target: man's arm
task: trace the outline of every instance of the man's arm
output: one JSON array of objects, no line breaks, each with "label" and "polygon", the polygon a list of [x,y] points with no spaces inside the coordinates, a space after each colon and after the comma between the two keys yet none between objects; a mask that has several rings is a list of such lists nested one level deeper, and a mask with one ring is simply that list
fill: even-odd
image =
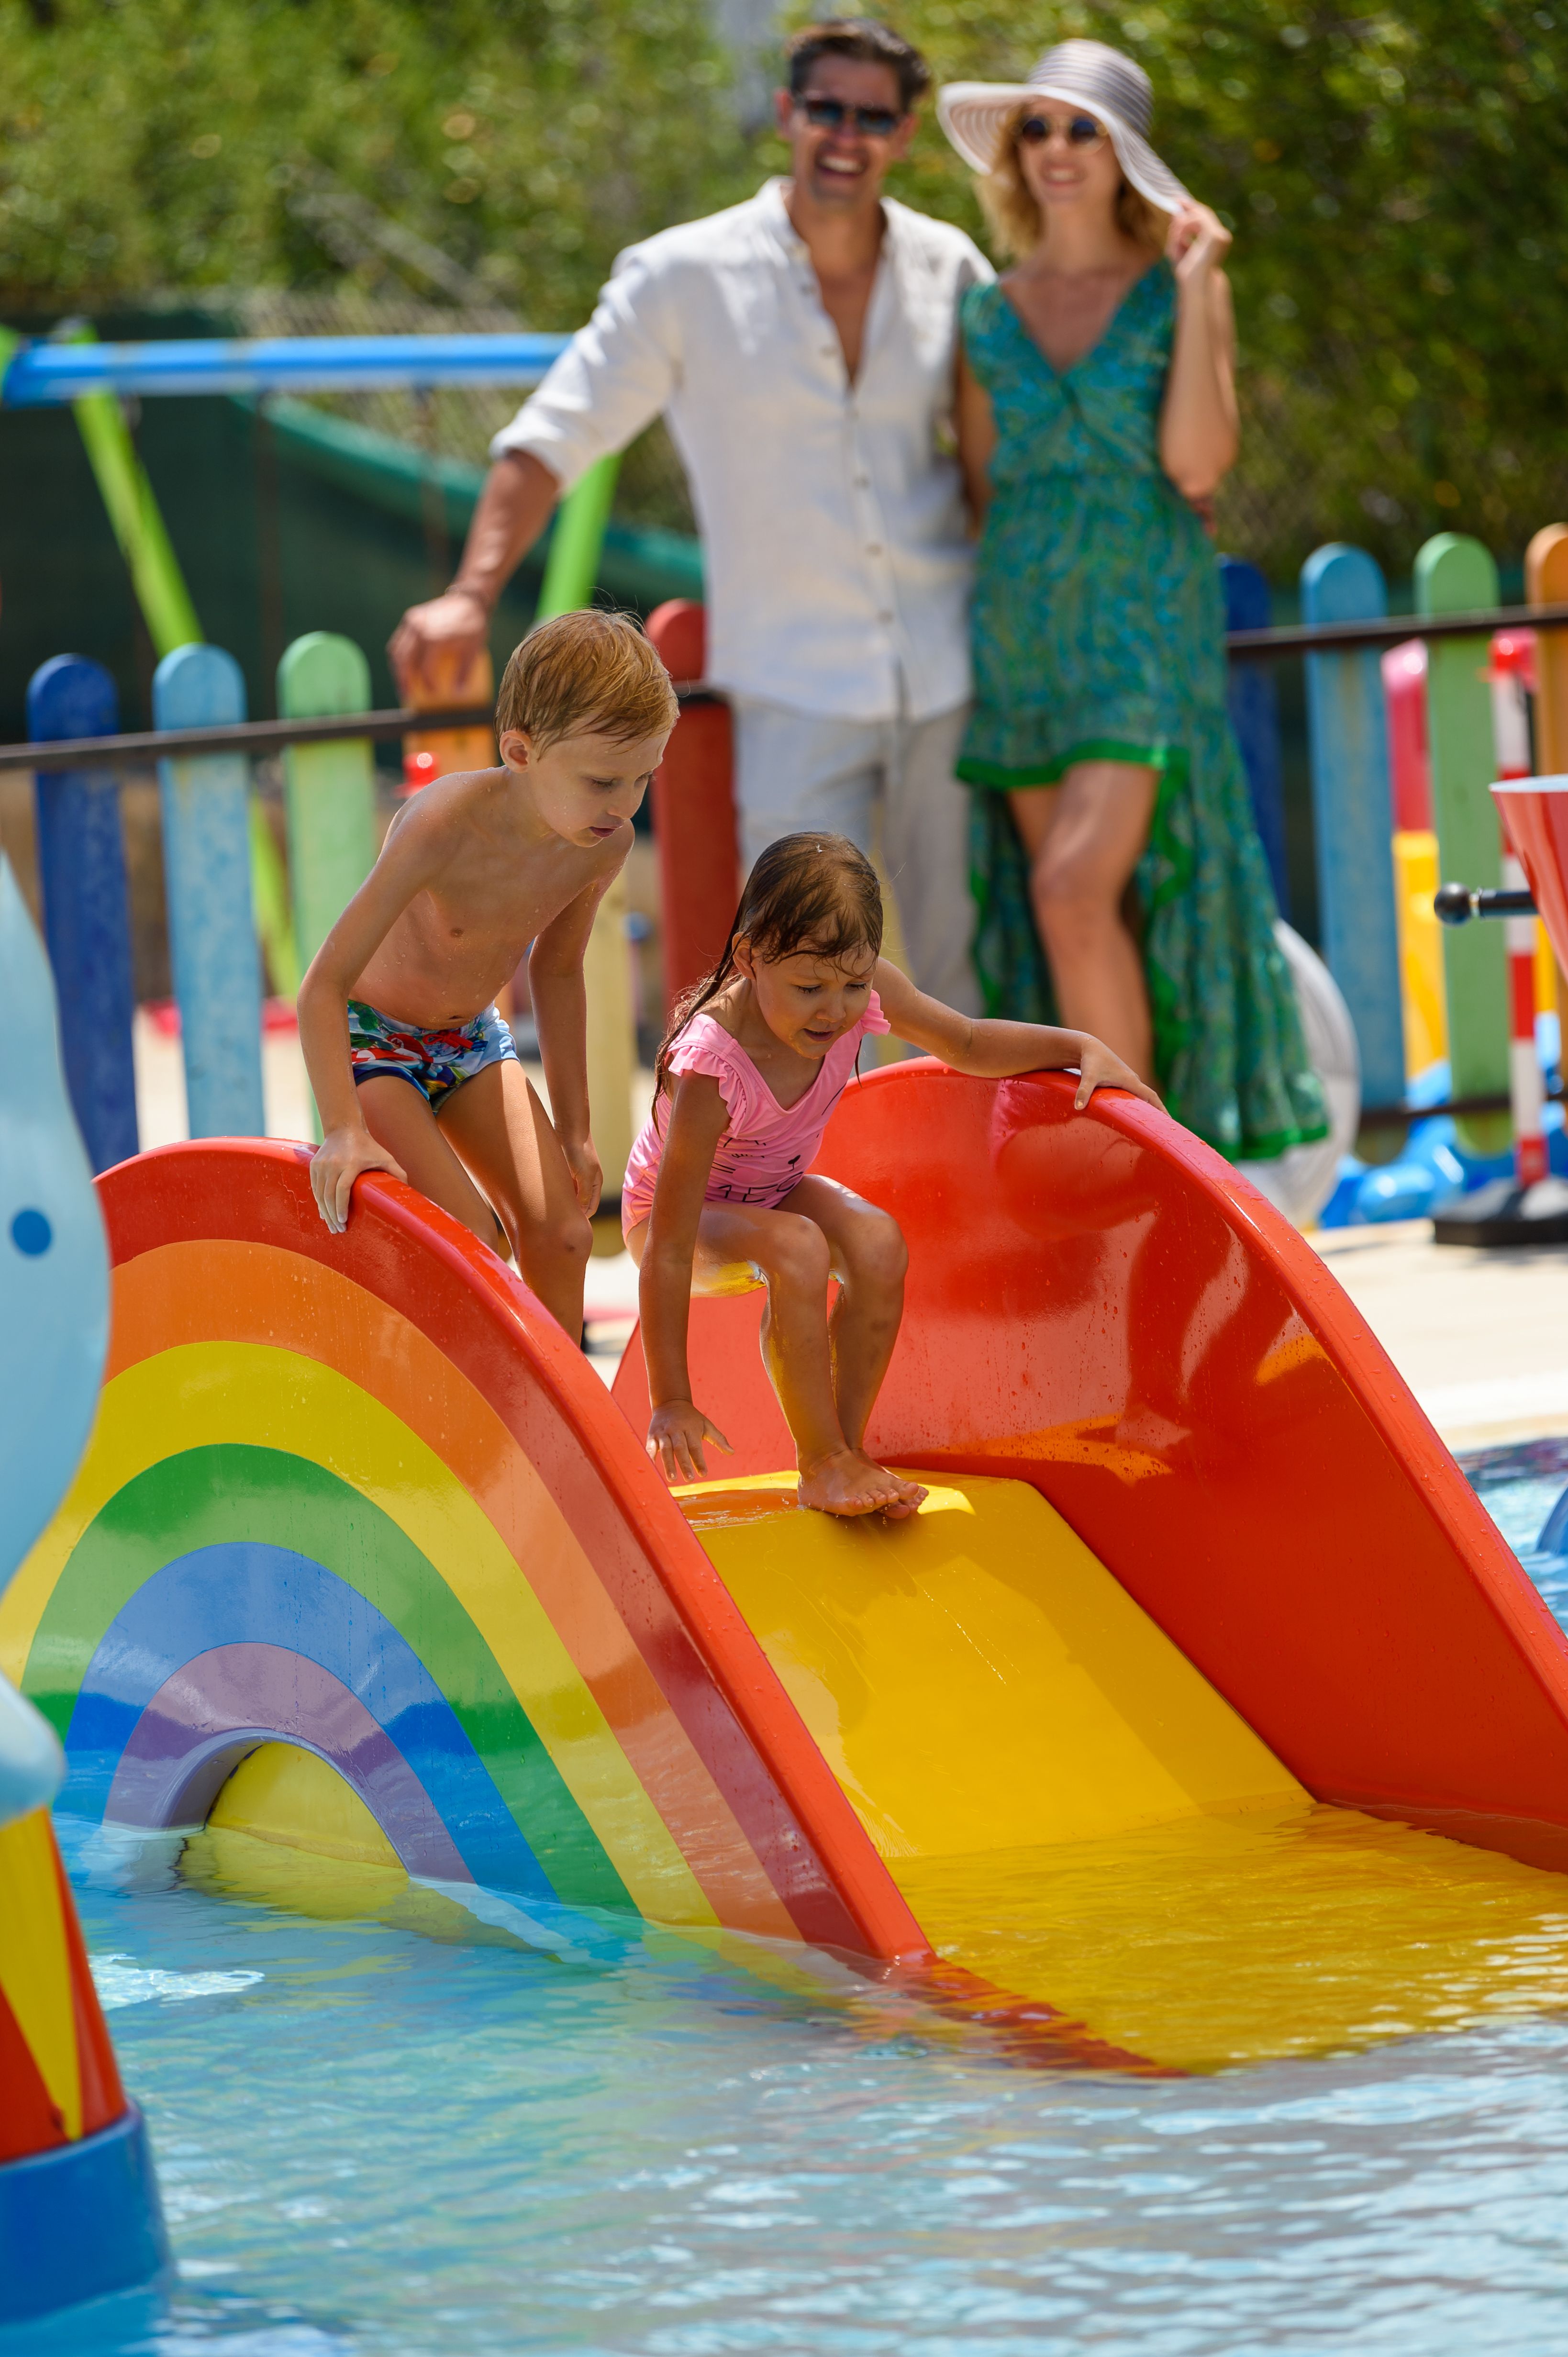
[{"label": "man's arm", "polygon": [[490,613],[513,570],[544,529],[560,494],[560,479],[531,451],[507,450],[491,467],[474,513],[456,578],[442,596],[407,610],[391,641],[388,653],[404,696],[415,684],[435,685],[434,668],[440,660],[451,678],[462,678],[485,647]]},{"label": "man's arm", "polygon": [[456,579],[445,596],[408,610],[388,649],[399,683],[434,683],[440,693],[450,692],[485,644],[489,614],[517,563],[542,532],[556,500],[598,458],[623,448],[667,405],[680,377],[680,311],[662,265],[644,249],[633,249],[620,259],[592,315],[515,419],[490,445],[495,460],[475,514]]}]

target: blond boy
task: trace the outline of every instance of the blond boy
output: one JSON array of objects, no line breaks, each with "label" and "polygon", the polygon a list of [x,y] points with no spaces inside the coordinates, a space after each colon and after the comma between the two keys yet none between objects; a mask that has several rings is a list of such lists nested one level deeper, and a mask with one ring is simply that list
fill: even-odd
[{"label": "blond boy", "polygon": [[[500,768],[443,777],[403,806],[371,875],[323,943],[299,992],[300,1037],[325,1135],[310,1166],[320,1216],[335,1233],[346,1227],[356,1177],[375,1168],[403,1178],[515,1262],[527,1283],[574,1339],[581,1330],[585,1268],[603,1178],[589,1134],[583,960],[596,909],[631,847],[633,821],[676,718],[676,699],[665,669],[630,618],[586,610],[540,626],[513,651],[496,709]],[[495,999],[525,954],[552,1116],[527,1082]]]}]

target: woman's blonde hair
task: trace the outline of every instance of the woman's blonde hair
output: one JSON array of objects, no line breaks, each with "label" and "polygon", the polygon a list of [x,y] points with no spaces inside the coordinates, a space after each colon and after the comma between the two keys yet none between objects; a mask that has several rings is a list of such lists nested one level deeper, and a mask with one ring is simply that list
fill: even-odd
[{"label": "woman's blonde hair", "polygon": [[[1023,101],[1005,125],[993,168],[977,182],[980,200],[1000,247],[1012,259],[1021,259],[1037,247],[1043,234],[1040,210],[1025,181],[1020,160],[1020,130],[1024,122],[1038,110],[1036,101]],[[1168,216],[1144,198],[1123,178],[1116,203],[1116,221],[1126,234],[1156,252],[1163,249]]]}]

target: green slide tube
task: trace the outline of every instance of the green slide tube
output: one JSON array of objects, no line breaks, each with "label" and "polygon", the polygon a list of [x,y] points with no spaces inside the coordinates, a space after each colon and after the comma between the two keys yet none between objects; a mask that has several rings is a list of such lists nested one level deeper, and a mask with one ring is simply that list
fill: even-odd
[{"label": "green slide tube", "polygon": [[591,604],[620,463],[619,454],[611,454],[591,466],[560,504],[550,541],[536,620],[544,621]]}]

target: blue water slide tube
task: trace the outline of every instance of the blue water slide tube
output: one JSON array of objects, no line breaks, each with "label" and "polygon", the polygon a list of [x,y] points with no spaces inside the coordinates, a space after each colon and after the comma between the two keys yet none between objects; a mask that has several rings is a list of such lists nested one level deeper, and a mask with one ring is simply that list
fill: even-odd
[{"label": "blue water slide tube", "polygon": [[570,339],[559,334],[513,332],[435,335],[353,335],[303,338],[169,339],[125,343],[29,343],[16,351],[0,380],[0,408],[59,405],[99,392],[153,396],[346,391],[460,383],[536,384]]}]

